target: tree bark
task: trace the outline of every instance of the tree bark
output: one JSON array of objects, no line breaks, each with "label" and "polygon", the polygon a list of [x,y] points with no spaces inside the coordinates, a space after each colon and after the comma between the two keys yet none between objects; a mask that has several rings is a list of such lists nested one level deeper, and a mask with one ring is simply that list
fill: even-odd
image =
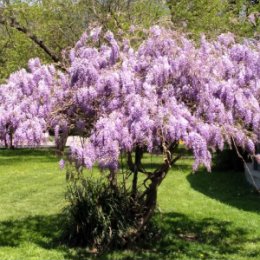
[{"label": "tree bark", "polygon": [[137,194],[137,190],[138,176],[138,169],[140,168],[142,156],[143,154],[143,152],[141,148],[137,146],[135,152],[135,160],[133,176],[132,187],[132,197],[135,198],[136,198]]},{"label": "tree bark", "polygon": [[169,169],[170,169],[170,164],[169,166],[168,163],[162,166],[159,171],[155,170],[153,178],[152,176],[151,182],[149,186],[144,193],[146,198],[145,197],[144,206],[144,211],[142,214],[142,218],[141,216],[139,224],[137,227],[134,233],[131,234],[128,238],[128,242],[131,242],[130,243],[134,241],[140,236],[142,231],[149,221],[153,215],[156,208],[157,200],[157,191],[159,186],[163,180],[166,176]]}]

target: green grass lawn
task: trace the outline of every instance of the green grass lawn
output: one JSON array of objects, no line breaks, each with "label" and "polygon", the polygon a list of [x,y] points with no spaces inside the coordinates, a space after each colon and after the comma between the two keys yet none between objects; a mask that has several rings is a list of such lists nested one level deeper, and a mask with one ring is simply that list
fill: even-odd
[{"label": "green grass lawn", "polygon": [[[159,211],[156,218],[161,228],[161,238],[150,242],[150,246],[136,247],[130,250],[110,252],[95,258],[99,259],[234,259],[239,260],[260,259],[260,195],[253,192],[251,188],[245,183],[243,174],[236,172],[214,172],[209,174],[202,170],[195,174],[191,174],[191,168],[192,160],[186,159],[178,162],[176,166],[168,175],[159,190]],[[0,150],[0,259],[28,259],[96,259],[84,249],[72,249],[60,244],[59,241],[62,209],[65,205],[64,194],[66,186],[64,173],[58,167],[58,160],[51,151],[41,150],[22,150],[10,151]],[[157,159],[146,158],[146,163],[156,163]]]}]

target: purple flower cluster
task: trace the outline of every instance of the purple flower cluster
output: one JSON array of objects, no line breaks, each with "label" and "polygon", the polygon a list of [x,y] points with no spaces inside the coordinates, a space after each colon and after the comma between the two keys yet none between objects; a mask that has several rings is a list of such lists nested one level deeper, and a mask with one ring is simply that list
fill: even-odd
[{"label": "purple flower cluster", "polygon": [[[168,145],[181,140],[192,150],[195,158],[194,170],[203,163],[210,171],[211,153],[217,149],[223,150],[225,142],[230,145],[233,139],[240,146],[254,154],[254,146],[259,132],[260,64],[260,50],[258,45],[248,41],[241,44],[236,43],[233,34],[220,35],[217,41],[209,42],[203,36],[199,47],[182,35],[157,27],[152,27],[148,37],[137,50],[132,49],[128,40],[117,44],[111,33],[104,35],[110,44],[90,48],[88,44],[81,45],[80,49],[73,49],[74,55],[70,77],[72,81],[72,87],[77,85],[75,92],[76,98],[74,104],[83,110],[87,127],[88,120],[95,115],[95,121],[91,128],[91,134],[86,138],[92,145],[92,152],[86,150],[80,153],[83,157],[85,153],[92,154],[87,156],[92,163],[97,162],[103,167],[113,169],[117,167],[120,152],[132,151],[138,146],[153,152],[164,143]],[[81,65],[83,73],[79,75]]]},{"label": "purple flower cluster", "polygon": [[0,142],[4,143],[8,147],[20,145],[38,145],[45,140],[45,134],[47,130],[47,119],[51,113],[52,107],[51,101],[52,89],[54,85],[54,80],[55,70],[54,66],[42,65],[38,59],[31,59],[28,64],[29,70],[27,71],[23,69],[10,75],[7,83],[0,86]]},{"label": "purple flower cluster", "polygon": [[203,163],[210,171],[211,153],[218,149],[222,150],[225,144],[231,145],[232,142],[254,154],[254,144],[258,142],[260,126],[260,44],[248,40],[237,44],[232,34],[220,35],[216,41],[208,42],[203,35],[199,48],[194,42],[175,32],[155,26],[151,29],[146,38],[137,49],[131,48],[131,41],[125,40],[117,42],[112,33],[107,31],[103,38],[101,28],[97,28],[83,35],[70,52],[70,66],[65,73],[55,71],[53,67],[41,65],[38,59],[29,62],[30,72],[22,70],[11,75],[7,83],[0,88],[0,139],[10,143],[10,133],[13,134],[14,144],[34,143],[38,144],[42,141],[43,133],[49,128],[55,129],[57,139],[60,131],[66,132],[73,128],[83,137],[84,141],[71,147],[72,154],[77,163],[90,168],[97,162],[102,168],[117,170],[120,153],[133,151],[137,146],[142,147],[151,153],[163,146],[170,148],[171,144],[181,141],[193,152],[195,158],[194,169]]}]

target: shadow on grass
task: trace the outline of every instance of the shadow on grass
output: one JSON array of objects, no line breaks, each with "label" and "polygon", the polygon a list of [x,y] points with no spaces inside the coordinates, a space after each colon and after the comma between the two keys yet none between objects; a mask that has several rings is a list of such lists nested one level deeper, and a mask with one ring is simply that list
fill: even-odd
[{"label": "shadow on grass", "polygon": [[154,259],[178,259],[182,258],[191,259],[228,259],[229,256],[236,253],[243,254],[247,256],[260,256],[260,252],[250,251],[243,252],[243,247],[245,243],[254,242],[249,240],[247,233],[244,229],[233,227],[232,223],[220,221],[212,219],[193,220],[184,215],[175,213],[166,213],[155,216],[155,221],[159,223],[161,232],[156,238],[145,243],[139,243],[126,250],[118,250],[111,252],[107,252],[101,255],[96,256],[86,251],[86,249],[74,248],[73,250],[59,243],[59,238],[61,234],[61,215],[28,217],[20,220],[13,220],[0,222],[0,251],[2,246],[17,247],[23,243],[32,243],[37,245],[42,248],[56,250],[63,252],[64,258],[73,260],[80,259]]},{"label": "shadow on grass", "polygon": [[56,247],[58,244],[60,222],[59,218],[61,217],[58,215],[56,216],[36,216],[24,218],[25,219],[4,221],[0,222],[0,247],[4,246],[13,247],[19,246],[23,242],[29,241],[38,245],[45,248],[49,248]]},{"label": "shadow on grass", "polygon": [[260,214],[260,194],[254,191],[252,187],[246,182],[245,177],[243,172],[227,171],[213,171],[212,173],[208,173],[204,171],[200,171],[194,174],[190,173],[187,177],[187,181],[188,180],[192,188],[212,198],[234,207],[247,211],[255,212]]}]

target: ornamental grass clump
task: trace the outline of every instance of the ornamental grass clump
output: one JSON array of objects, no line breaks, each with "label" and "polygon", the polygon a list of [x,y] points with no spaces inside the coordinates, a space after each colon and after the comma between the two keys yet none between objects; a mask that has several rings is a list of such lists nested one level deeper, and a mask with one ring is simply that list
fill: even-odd
[{"label": "ornamental grass clump", "polygon": [[96,250],[101,251],[111,248],[126,247],[130,241],[128,239],[130,234],[135,231],[139,221],[138,214],[135,213],[141,213],[141,204],[138,204],[136,200],[134,200],[129,192],[122,188],[115,189],[111,189],[110,185],[103,179],[86,178],[75,181],[71,181],[68,186],[66,197],[69,204],[64,210],[64,219],[62,241],[71,246],[76,246],[87,247],[91,249],[95,248]]}]

